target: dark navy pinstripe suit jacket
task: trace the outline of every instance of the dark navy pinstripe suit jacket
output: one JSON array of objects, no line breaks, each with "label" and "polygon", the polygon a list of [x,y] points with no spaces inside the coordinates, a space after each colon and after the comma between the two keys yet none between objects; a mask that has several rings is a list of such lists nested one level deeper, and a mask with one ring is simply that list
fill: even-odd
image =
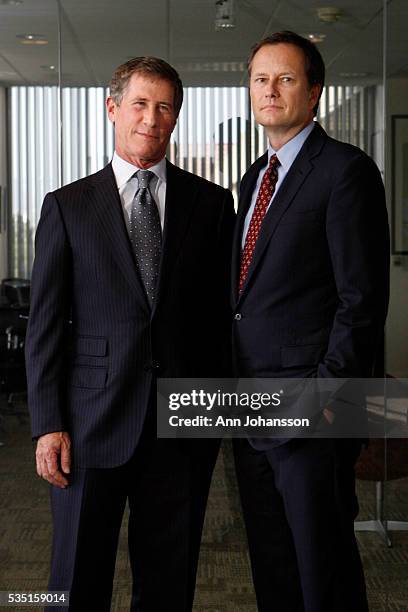
[{"label": "dark navy pinstripe suit jacket", "polygon": [[32,276],[31,305],[26,344],[28,395],[34,438],[51,431],[67,430],[72,438],[74,463],[83,467],[114,467],[128,460],[136,447],[142,428],[155,375],[189,377],[226,375],[230,313],[228,304],[230,251],[234,216],[231,192],[177,168],[168,162],[166,204],[162,257],[156,306],[150,309],[135,265],[111,164],[99,172],[48,194],[45,198],[36,236],[36,254]]}]

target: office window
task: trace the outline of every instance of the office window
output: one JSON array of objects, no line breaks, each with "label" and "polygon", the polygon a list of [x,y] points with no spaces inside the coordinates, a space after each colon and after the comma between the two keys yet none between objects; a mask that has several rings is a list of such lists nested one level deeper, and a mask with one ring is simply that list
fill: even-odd
[{"label": "office window", "polygon": [[[9,91],[10,116],[11,172],[9,274],[15,276],[29,277],[34,253],[34,235],[44,195],[49,191],[101,169],[111,159],[114,148],[113,128],[106,116],[105,103],[109,91],[102,87],[59,88],[55,87],[12,87]],[[189,171],[232,190],[236,203],[240,178],[250,164],[266,150],[267,142],[264,129],[256,125],[250,107],[248,90],[244,87],[188,87],[177,125],[171,138],[168,154],[170,161]],[[379,87],[357,87],[329,86],[323,91],[318,119],[329,134],[365,149],[382,167],[376,135],[380,134],[376,127],[377,108],[380,92]]]}]

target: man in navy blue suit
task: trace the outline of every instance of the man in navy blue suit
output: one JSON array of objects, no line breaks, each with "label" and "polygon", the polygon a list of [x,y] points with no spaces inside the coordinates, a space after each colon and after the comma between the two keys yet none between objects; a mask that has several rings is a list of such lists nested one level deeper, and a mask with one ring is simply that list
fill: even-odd
[{"label": "man in navy blue suit", "polygon": [[229,290],[231,241],[234,215],[231,193],[172,165],[164,157],[182,103],[183,91],[179,76],[171,66],[158,58],[140,57],[119,66],[113,75],[106,109],[115,129],[115,151],[112,162],[103,170],[46,195],[36,236],[36,254],[32,276],[31,305],[26,344],[28,395],[33,437],[37,439],[37,473],[50,483],[54,533],[49,589],[70,591],[70,611],[107,612],[110,608],[118,536],[126,501],[130,509],[128,532],[130,562],[133,576],[131,610],[147,612],[189,612],[192,607],[200,538],[211,475],[220,443],[214,440],[174,440],[156,439],[155,378],[228,376],[230,324]]},{"label": "man in navy blue suit", "polygon": [[[388,229],[383,184],[376,164],[359,148],[331,139],[314,119],[324,83],[325,68],[321,55],[313,44],[292,32],[279,32],[261,41],[253,48],[249,62],[250,94],[255,120],[265,128],[269,140],[268,151],[252,165],[242,180],[233,254],[234,352],[237,375],[246,377],[297,378],[362,378],[371,376],[374,359],[381,342],[388,301]],[[234,440],[236,466],[249,543],[253,576],[259,612],[367,612],[364,577],[352,523],[359,510],[354,487],[354,464],[361,447],[359,439],[296,439],[282,440],[267,438]],[[339,416],[328,404],[321,413],[329,428]]]}]

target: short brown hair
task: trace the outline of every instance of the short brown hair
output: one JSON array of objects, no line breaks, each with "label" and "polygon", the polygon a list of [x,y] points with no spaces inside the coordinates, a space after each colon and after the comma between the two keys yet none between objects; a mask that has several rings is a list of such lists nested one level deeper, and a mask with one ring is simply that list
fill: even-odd
[{"label": "short brown hair", "polygon": [[316,116],[319,102],[323,90],[325,78],[325,67],[323,59],[317,47],[309,40],[291,31],[281,31],[273,34],[263,39],[254,45],[251,49],[248,61],[248,72],[250,77],[252,62],[254,57],[259,49],[267,45],[271,45],[283,43],[291,44],[301,49],[305,58],[305,71],[310,87],[316,85],[320,85],[320,94],[313,111]]},{"label": "short brown hair", "polygon": [[165,61],[159,58],[147,56],[131,58],[130,60],[116,68],[109,85],[111,96],[116,105],[120,105],[125,91],[131,77],[135,73],[150,75],[168,81],[173,85],[174,91],[174,108],[177,117],[181,108],[183,99],[183,86],[180,78],[176,70],[169,64]]}]

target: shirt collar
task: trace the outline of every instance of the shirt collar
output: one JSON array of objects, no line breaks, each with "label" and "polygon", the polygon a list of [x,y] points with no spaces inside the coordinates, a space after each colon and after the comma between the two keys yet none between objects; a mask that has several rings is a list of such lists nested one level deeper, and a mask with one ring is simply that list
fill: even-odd
[{"label": "shirt collar", "polygon": [[[140,167],[134,165],[120,157],[115,150],[112,160],[112,168],[116,181],[118,189],[124,186],[139,168]],[[148,169],[155,174],[162,181],[166,182],[166,159],[164,157],[156,164]]]},{"label": "shirt collar", "polygon": [[273,151],[275,150],[268,143],[268,164],[272,155],[276,154],[283,169],[287,172],[291,166],[303,145],[315,126],[315,122],[313,120],[295,136],[280,148],[278,152]]}]

